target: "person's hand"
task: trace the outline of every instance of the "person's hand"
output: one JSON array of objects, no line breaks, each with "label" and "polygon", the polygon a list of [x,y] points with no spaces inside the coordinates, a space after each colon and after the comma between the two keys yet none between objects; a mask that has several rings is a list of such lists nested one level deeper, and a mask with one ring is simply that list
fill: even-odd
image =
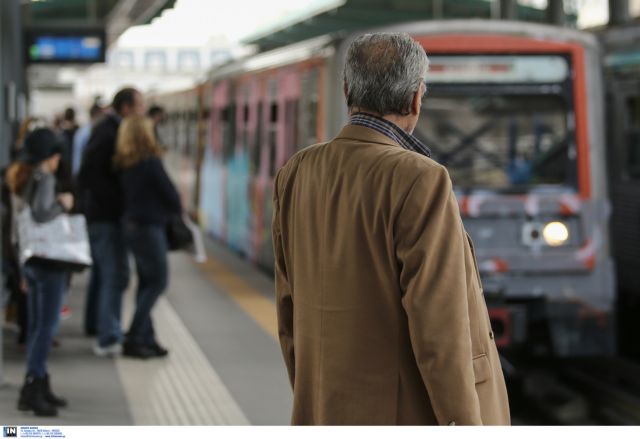
[{"label": "person's hand", "polygon": [[72,194],[70,193],[63,193],[58,195],[58,200],[62,205],[66,211],[70,211],[72,209],[74,202],[74,198]]}]

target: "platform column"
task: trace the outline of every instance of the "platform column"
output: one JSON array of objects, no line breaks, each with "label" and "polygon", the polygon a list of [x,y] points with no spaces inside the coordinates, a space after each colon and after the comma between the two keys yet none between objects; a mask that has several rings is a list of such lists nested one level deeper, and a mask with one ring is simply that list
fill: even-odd
[{"label": "platform column", "polygon": [[618,25],[627,23],[630,19],[629,6],[629,0],[609,0],[609,25]]},{"label": "platform column", "polygon": [[492,4],[492,18],[496,19],[507,20],[518,20],[517,11],[517,0],[494,0]]},{"label": "platform column", "polygon": [[564,26],[566,23],[566,18],[564,10],[564,0],[548,0],[547,13],[547,18],[549,23],[560,26]]}]

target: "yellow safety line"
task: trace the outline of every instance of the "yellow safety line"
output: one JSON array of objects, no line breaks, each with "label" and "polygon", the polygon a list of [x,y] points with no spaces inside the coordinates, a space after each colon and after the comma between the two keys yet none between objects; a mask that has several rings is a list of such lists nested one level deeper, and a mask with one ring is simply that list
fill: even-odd
[{"label": "yellow safety line", "polygon": [[269,300],[261,293],[256,289],[247,284],[241,277],[233,273],[230,269],[217,259],[208,254],[208,261],[198,265],[210,281],[219,287],[229,296],[269,335],[277,341],[278,337],[276,308],[273,302]]}]

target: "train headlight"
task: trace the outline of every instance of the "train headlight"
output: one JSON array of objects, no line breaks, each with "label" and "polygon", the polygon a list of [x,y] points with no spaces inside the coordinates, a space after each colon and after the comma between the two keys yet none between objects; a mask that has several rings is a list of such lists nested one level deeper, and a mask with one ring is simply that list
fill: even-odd
[{"label": "train headlight", "polygon": [[543,236],[546,243],[550,246],[555,247],[560,246],[566,243],[569,237],[569,231],[566,225],[561,222],[556,221],[548,223],[544,226],[543,232]]}]

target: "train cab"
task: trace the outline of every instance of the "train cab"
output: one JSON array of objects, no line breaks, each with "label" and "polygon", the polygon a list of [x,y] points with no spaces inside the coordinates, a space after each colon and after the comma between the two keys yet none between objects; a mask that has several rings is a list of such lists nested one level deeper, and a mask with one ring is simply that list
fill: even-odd
[{"label": "train cab", "polygon": [[431,148],[435,160],[447,167],[454,185],[464,223],[475,244],[475,250],[498,346],[505,349],[525,346],[529,353],[565,356],[609,353],[613,351],[613,329],[614,281],[607,226],[610,207],[605,173],[603,99],[597,42],[591,36],[534,25],[492,24],[467,22],[464,26],[442,25],[438,31],[421,34],[418,26],[407,29],[424,47],[430,58],[427,93],[415,134]]}]

